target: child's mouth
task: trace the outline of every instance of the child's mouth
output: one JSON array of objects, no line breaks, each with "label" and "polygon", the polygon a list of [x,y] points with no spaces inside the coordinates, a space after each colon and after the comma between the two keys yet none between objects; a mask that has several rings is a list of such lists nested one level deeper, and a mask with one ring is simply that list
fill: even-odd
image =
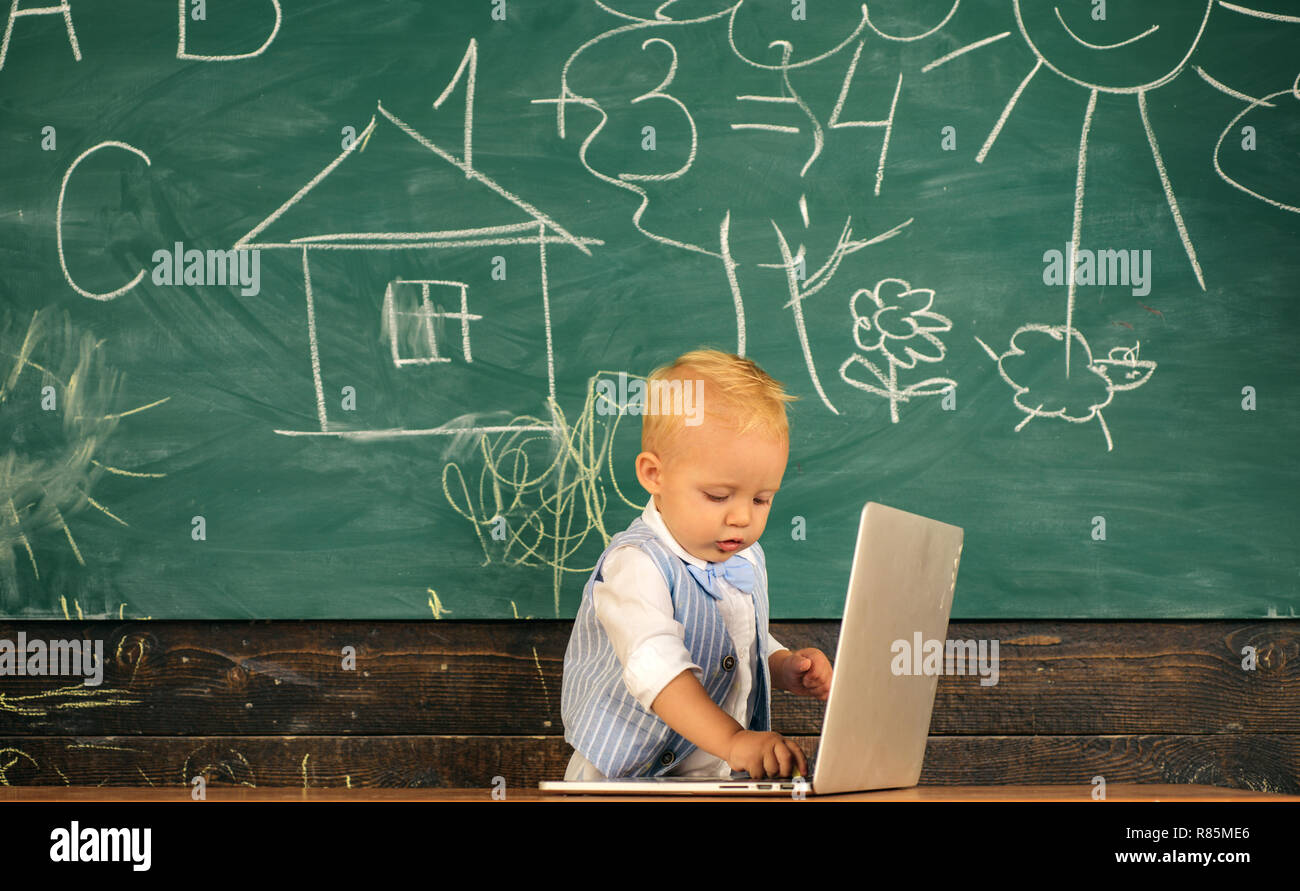
[{"label": "child's mouth", "polygon": [[718,540],[716,543],[719,549],[723,551],[734,551],[739,549],[743,543],[743,540],[737,539],[730,539],[726,540]]}]

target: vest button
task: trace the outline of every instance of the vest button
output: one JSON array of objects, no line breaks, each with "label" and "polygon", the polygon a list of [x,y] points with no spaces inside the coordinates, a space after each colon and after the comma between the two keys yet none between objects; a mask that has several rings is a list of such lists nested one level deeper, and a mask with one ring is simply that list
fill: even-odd
[{"label": "vest button", "polygon": [[669,751],[665,751],[659,759],[661,764],[665,766],[672,764],[675,758],[674,752]]},{"label": "vest button", "polygon": [[735,665],[735,658],[731,655],[727,655],[722,660],[721,664],[723,669],[729,672],[733,670]]}]

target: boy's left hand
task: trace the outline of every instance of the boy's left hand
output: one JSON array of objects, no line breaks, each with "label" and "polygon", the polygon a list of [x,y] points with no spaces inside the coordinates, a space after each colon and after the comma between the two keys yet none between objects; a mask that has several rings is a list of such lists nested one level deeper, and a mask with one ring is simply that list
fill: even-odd
[{"label": "boy's left hand", "polygon": [[816,648],[804,648],[792,652],[780,666],[780,677],[774,680],[774,686],[799,695],[805,695],[824,701],[828,699],[832,680],[832,665],[823,652]]}]

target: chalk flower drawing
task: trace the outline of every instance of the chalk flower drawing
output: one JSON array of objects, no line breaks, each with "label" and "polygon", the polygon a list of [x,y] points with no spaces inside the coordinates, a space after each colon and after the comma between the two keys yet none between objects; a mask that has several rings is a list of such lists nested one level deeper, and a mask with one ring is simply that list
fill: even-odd
[{"label": "chalk flower drawing", "polygon": [[[1116,392],[1136,389],[1148,381],[1156,367],[1156,362],[1139,358],[1140,342],[1131,347],[1112,347],[1106,359],[1094,359],[1089,343],[1078,330],[1060,326],[1029,324],[1019,327],[1011,337],[1009,349],[999,355],[979,338],[975,338],[995,362],[1004,381],[1013,388],[1015,406],[1026,415],[1015,429],[1019,431],[1033,418],[1057,418],[1076,423],[1086,423],[1096,418],[1105,437],[1108,451],[1113,449],[1113,442],[1102,412],[1111,402]],[[1067,330],[1082,348],[1089,374],[1069,376],[1057,352]]]},{"label": "chalk flower drawing", "polygon": [[[860,289],[853,294],[850,303],[853,320],[853,339],[863,353],[850,356],[840,367],[841,378],[850,385],[889,399],[892,423],[899,422],[899,404],[917,396],[942,394],[958,385],[950,378],[936,377],[899,387],[898,368],[914,369],[919,362],[934,363],[942,361],[946,354],[945,346],[935,334],[952,330],[952,320],[931,310],[935,295],[933,289],[916,289],[903,279],[887,278],[877,283],[874,289]],[[849,371],[866,369],[880,382],[879,386],[856,379]],[[867,357],[869,353],[878,353],[889,371],[884,371]]]}]

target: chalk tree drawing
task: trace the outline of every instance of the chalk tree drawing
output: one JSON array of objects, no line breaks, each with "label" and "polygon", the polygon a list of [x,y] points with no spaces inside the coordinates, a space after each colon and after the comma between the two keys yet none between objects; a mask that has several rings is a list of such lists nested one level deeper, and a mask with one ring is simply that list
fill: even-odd
[{"label": "chalk tree drawing", "polygon": [[[32,543],[44,539],[64,540],[79,565],[86,564],[68,521],[90,507],[124,527],[130,524],[92,496],[95,486],[104,473],[140,478],[159,478],[165,474],[132,472],[100,461],[121,419],[167,402],[166,398],[125,411],[117,411],[121,375],[107,363],[101,341],[73,325],[67,314],[49,307],[35,312],[25,325],[6,312],[0,331],[0,410],[7,447],[0,453],[0,601],[7,612],[14,613],[23,605],[19,590],[19,554],[23,555],[37,581],[42,577]],[[80,604],[73,602],[78,619],[84,618]]]},{"label": "chalk tree drawing", "polygon": [[[473,166],[473,115],[478,45],[471,39],[455,75],[433,105],[437,110],[462,83],[466,95],[462,153],[459,158],[433,142],[378,102],[377,111],[359,136],[285,202],[234,244],[237,249],[290,250],[301,254],[310,358],[316,400],[317,430],[276,429],[275,433],[291,436],[330,436],[361,441],[408,436],[517,433],[516,426],[468,424],[454,417],[437,426],[421,428],[347,429],[329,415],[323,384],[311,263],[311,254],[321,251],[372,251],[411,252],[474,249],[498,245],[536,245],[538,250],[538,333],[546,355],[546,390],[537,397],[554,415],[555,379],[548,273],[547,244],[570,246],[590,257],[590,246],[604,244],[600,239],[576,236],[548,215],[512,193]],[[364,150],[380,126],[414,141],[430,153],[430,160],[451,165],[484,194],[491,192],[517,207],[520,221],[501,225],[427,231],[378,231],[317,233],[280,240],[262,240],[262,233],[303,200],[345,162]],[[432,340],[432,323],[438,315],[460,319],[462,360],[473,363],[469,322],[481,322],[481,315],[470,313],[464,283],[429,280],[411,280],[397,275],[387,285],[383,311],[374,321],[377,330],[391,344],[394,366],[426,365],[433,361],[448,361],[451,357],[439,356]],[[458,290],[460,313],[435,313],[427,302],[429,286]],[[412,285],[421,287],[420,298],[409,308],[398,309],[398,302]],[[404,354],[403,345],[411,347],[422,337],[431,354]],[[550,422],[538,421],[533,430],[560,432]],[[465,406],[486,412],[491,406]],[[472,207],[473,194],[464,198]]]},{"label": "chalk tree drawing", "polygon": [[[935,295],[932,289],[914,289],[908,282],[898,279],[886,279],[877,283],[874,289],[858,289],[851,298],[851,309],[854,318],[853,337],[862,354],[853,354],[840,365],[840,376],[846,383],[889,400],[892,423],[899,422],[899,404],[918,396],[942,394],[957,387],[956,381],[943,377],[934,377],[899,387],[898,370],[916,368],[918,362],[935,363],[942,361],[946,354],[944,344],[935,334],[952,330],[952,320],[931,310]],[[855,378],[849,371],[861,372],[863,368],[879,380],[879,386]],[[869,359],[869,353],[877,353],[889,371],[884,371]]]},{"label": "chalk tree drawing", "polygon": [[[854,238],[853,216],[835,205],[856,199],[843,184],[810,178],[824,152],[833,147],[858,157],[878,139],[878,153],[873,146],[874,194],[879,196],[884,181],[891,135],[903,85],[902,73],[890,77],[887,91],[862,88],[859,64],[867,40],[915,40],[933,33],[958,9],[956,2],[938,25],[917,36],[886,35],[871,22],[864,4],[844,21],[830,48],[806,57],[797,57],[793,39],[774,39],[766,49],[772,60],[766,62],[738,45],[736,20],[757,7],[742,0],[694,18],[673,19],[670,3],[657,7],[653,18],[596,3],[625,22],[585,42],[568,57],[561,72],[559,95],[532,101],[555,105],[558,136],[567,139],[571,105],[595,111],[599,118],[583,137],[578,152],[582,164],[595,179],[633,194],[639,199],[631,220],[641,235],[665,245],[711,258],[721,265],[735,314],[737,354],[746,353],[745,271],[766,269],[783,271],[789,295],[787,304],[810,382],[826,409],[839,413],[822,385],[804,317],[803,304],[832,281],[841,262],[850,254],[898,235],[913,219],[886,226],[870,237]],[[698,39],[705,48],[727,43],[732,72],[716,81],[718,109],[708,123],[725,127],[740,138],[772,140],[771,133],[795,137],[765,170],[769,175],[746,190],[719,189],[715,176],[734,160],[734,153],[715,140],[712,154],[699,154],[697,113],[676,95],[680,46]],[[615,118],[626,120],[640,103],[667,103],[688,135],[671,162],[654,171],[605,169],[599,157],[604,132]],[[691,220],[712,219],[712,234],[656,231],[646,219],[652,205],[652,189],[662,190],[690,173],[725,195],[724,206],[704,208]],[[618,94],[598,65],[583,59],[609,49],[600,44],[625,40],[611,44],[642,55],[630,58],[659,72],[657,85],[648,91]],[[833,210],[834,220],[844,219],[838,237],[824,240],[821,249],[788,235],[799,223],[781,225],[772,211],[777,201],[797,210],[804,240],[811,236],[810,192]],[[835,102],[830,108],[814,108],[796,87],[792,77],[815,67],[841,79]],[[769,261],[746,261],[736,257],[734,236],[737,223],[764,220],[773,232],[766,251]],[[845,110],[875,105],[877,117],[854,118]],[[732,85],[757,81],[768,84],[766,92],[752,92]],[[582,78],[574,73],[586,63]],[[704,161],[714,166],[701,172]]]},{"label": "chalk tree drawing", "polygon": [[[1075,423],[1087,423],[1095,418],[1101,427],[1108,451],[1113,449],[1113,441],[1101,411],[1112,401],[1115,392],[1137,389],[1149,379],[1156,368],[1156,362],[1139,359],[1140,342],[1131,347],[1114,347],[1105,359],[1094,359],[1088,342],[1078,330],[1060,326],[1026,324],[1013,333],[1008,350],[999,354],[977,337],[977,341],[997,364],[1000,375],[1013,390],[1015,406],[1026,416],[1015,428],[1019,432],[1032,418],[1056,418]],[[1063,372],[1059,364],[1051,359],[1066,336],[1076,339],[1085,357],[1085,370],[1091,374],[1071,377]],[[1116,382],[1111,375],[1121,373],[1123,378]]]},{"label": "chalk tree drawing", "polygon": [[610,499],[628,507],[644,508],[632,501],[617,483],[613,445],[624,407],[609,403],[607,395],[596,393],[596,381],[618,373],[602,371],[589,380],[584,405],[571,425],[557,409],[550,425],[535,417],[519,417],[497,434],[477,436],[477,473],[466,474],[467,460],[446,462],[442,472],[443,493],[450,505],[471,523],[484,555],[483,563],[551,567],[555,615],[560,616],[560,595],[565,573],[589,574],[595,565],[575,566],[570,563],[585,545],[594,560],[612,538],[603,521]]}]

